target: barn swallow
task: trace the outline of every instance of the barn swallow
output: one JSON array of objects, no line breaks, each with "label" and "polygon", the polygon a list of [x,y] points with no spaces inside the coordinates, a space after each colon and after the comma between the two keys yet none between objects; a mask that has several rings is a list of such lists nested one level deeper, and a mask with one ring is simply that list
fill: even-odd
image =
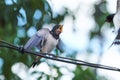
[{"label": "barn swallow", "polygon": [[117,35],[114,40],[112,44],[111,43],[111,47],[113,44],[119,45],[120,43],[120,0],[117,0],[117,6],[116,10],[117,8],[116,13],[109,15],[106,17],[106,21],[109,22],[113,22],[113,23],[115,27],[115,32],[117,32]]},{"label": "barn swallow", "polygon": [[[55,25],[52,30],[46,29],[48,28],[43,28],[41,29],[34,35],[28,40],[24,47],[24,49],[29,50],[30,50],[34,47],[36,47],[41,51],[39,52],[45,53],[49,53],[56,47],[58,50],[63,51],[64,50],[63,47],[63,43],[60,38],[59,35],[62,33],[63,29],[63,25]],[[32,67],[36,67],[34,66],[40,62],[38,61],[42,58],[40,56],[36,56],[36,57],[33,63],[32,62]]]}]

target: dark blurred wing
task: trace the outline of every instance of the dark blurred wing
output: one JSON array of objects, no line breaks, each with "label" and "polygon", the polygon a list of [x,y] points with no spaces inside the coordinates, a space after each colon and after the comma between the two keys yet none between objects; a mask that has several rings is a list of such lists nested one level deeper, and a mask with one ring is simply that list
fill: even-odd
[{"label": "dark blurred wing", "polygon": [[118,33],[113,43],[113,44],[120,45],[120,33]]},{"label": "dark blurred wing", "polygon": [[114,44],[116,45],[120,45],[120,30],[119,28],[118,33],[114,41],[113,42],[110,47]]},{"label": "dark blurred wing", "polygon": [[57,48],[60,52],[64,52],[65,48],[65,46],[62,40],[60,38],[56,47],[57,47]]},{"label": "dark blurred wing", "polygon": [[45,29],[40,29],[37,33],[30,38],[25,45],[24,48],[25,49],[29,50],[34,47],[38,47],[40,50],[41,48],[45,43],[46,42],[46,38],[45,38],[48,33],[49,33],[49,29],[43,28]]}]

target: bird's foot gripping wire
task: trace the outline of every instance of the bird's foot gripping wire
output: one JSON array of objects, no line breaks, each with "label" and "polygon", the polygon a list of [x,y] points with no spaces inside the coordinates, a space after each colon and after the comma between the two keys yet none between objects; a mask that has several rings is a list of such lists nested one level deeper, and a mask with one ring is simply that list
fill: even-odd
[{"label": "bird's foot gripping wire", "polygon": [[24,54],[24,46],[22,44],[20,47],[19,45],[18,51],[23,54]]}]

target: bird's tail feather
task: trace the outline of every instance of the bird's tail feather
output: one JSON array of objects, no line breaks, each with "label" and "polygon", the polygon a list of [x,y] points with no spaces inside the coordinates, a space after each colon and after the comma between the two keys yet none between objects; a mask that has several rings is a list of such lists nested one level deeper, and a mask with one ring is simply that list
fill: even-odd
[{"label": "bird's tail feather", "polygon": [[34,68],[37,64],[39,62],[34,62],[31,64],[31,68],[32,66]]}]

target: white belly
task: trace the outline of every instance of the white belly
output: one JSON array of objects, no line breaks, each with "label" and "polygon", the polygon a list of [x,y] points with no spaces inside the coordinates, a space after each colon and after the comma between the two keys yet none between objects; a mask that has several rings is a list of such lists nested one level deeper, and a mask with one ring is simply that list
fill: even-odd
[{"label": "white belly", "polygon": [[42,52],[49,53],[55,48],[58,43],[58,42],[59,41],[54,38],[53,37],[50,33],[47,38],[47,40],[45,46],[43,46],[42,51]]},{"label": "white belly", "polygon": [[118,14],[116,14],[113,19],[113,21],[115,28],[116,33],[120,27],[120,15]]}]

